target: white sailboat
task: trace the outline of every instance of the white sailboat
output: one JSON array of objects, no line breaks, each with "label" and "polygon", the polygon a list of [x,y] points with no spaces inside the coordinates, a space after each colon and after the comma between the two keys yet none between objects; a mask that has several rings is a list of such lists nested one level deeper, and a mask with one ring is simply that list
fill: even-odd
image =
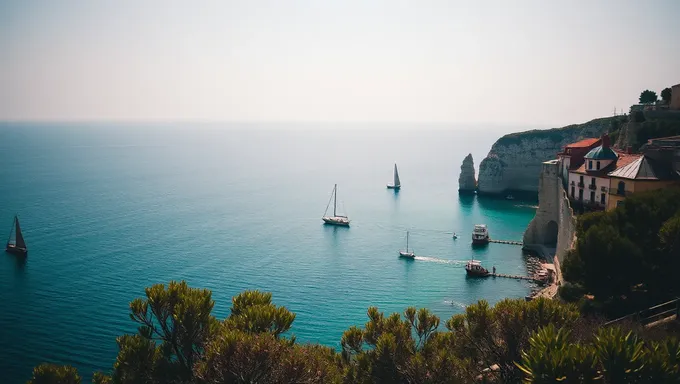
[{"label": "white sailboat", "polygon": [[388,184],[387,187],[388,189],[392,189],[399,190],[401,186],[398,172],[396,163],[395,162],[394,169],[393,180],[393,184]]},{"label": "white sailboat", "polygon": [[407,230],[406,239],[406,250],[400,250],[399,252],[399,256],[402,257],[413,259],[415,258],[415,254],[413,250],[409,251],[408,247],[409,237],[409,233]]},{"label": "white sailboat", "polygon": [[[337,215],[337,184],[335,184],[332,194],[331,199],[330,199],[323,217],[322,218],[325,224],[331,225],[344,226],[349,227],[350,221],[346,215]],[[327,214],[331,201],[333,201],[334,207],[333,212],[333,216],[328,216]]]}]

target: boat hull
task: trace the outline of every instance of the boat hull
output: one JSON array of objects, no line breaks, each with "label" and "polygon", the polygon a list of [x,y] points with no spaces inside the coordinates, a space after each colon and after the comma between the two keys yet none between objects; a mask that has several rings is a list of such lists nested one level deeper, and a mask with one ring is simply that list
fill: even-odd
[{"label": "boat hull", "polygon": [[397,186],[390,184],[388,184],[387,187],[387,189],[400,190],[401,186],[399,185],[395,185]]},{"label": "boat hull", "polygon": [[7,245],[6,250],[7,253],[13,254],[19,256],[26,256],[27,254],[27,249],[25,248],[20,248],[10,244],[11,245]]},{"label": "boat hull", "polygon": [[327,217],[323,217],[322,220],[323,220],[325,225],[330,225],[348,227],[350,226],[350,223],[348,219],[341,218]]},{"label": "boat hull", "polygon": [[489,238],[472,238],[472,244],[477,245],[485,245],[489,243]]},{"label": "boat hull", "polygon": [[415,254],[412,252],[408,252],[400,251],[399,254],[400,257],[404,258],[413,259],[415,258]]},{"label": "boat hull", "polygon": [[488,270],[481,271],[477,271],[469,269],[466,268],[466,272],[468,276],[475,277],[486,277],[490,276],[490,273],[488,271]]}]

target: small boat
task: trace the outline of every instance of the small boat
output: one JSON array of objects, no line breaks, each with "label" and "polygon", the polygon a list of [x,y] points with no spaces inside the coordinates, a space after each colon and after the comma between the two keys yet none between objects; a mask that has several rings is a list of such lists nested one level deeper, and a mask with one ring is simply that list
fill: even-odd
[{"label": "small boat", "polygon": [[485,277],[490,275],[489,271],[485,268],[481,266],[481,261],[475,260],[471,260],[467,262],[465,267],[467,275],[473,276],[484,277]]},{"label": "small boat", "polygon": [[406,239],[406,250],[400,250],[399,252],[399,256],[402,257],[413,259],[415,258],[415,254],[413,250],[409,251],[408,246],[409,237],[409,233],[407,230]]},{"label": "small boat", "polygon": [[393,184],[387,184],[387,188],[390,189],[399,190],[401,186],[399,177],[396,163],[395,162],[394,169],[393,180]]},{"label": "small boat", "polygon": [[452,237],[453,239],[457,239],[458,237],[456,233],[454,231]]},{"label": "small boat", "polygon": [[515,199],[513,195],[510,194],[506,196],[505,199],[508,200],[513,200]]},{"label": "small boat", "polygon": [[[27,249],[20,227],[19,221],[17,216],[15,215],[9,237],[6,244],[6,252],[20,256],[27,256]],[[12,236],[14,233],[14,241],[12,241]]]},{"label": "small boat", "polygon": [[[350,221],[346,215],[337,215],[337,184],[335,184],[332,194],[331,199],[330,199],[323,217],[322,218],[325,224],[332,225],[349,227]],[[326,216],[331,202],[332,200],[334,205],[333,216]]]},{"label": "small boat", "polygon": [[472,244],[488,244],[490,239],[487,227],[485,224],[475,224],[472,235]]}]

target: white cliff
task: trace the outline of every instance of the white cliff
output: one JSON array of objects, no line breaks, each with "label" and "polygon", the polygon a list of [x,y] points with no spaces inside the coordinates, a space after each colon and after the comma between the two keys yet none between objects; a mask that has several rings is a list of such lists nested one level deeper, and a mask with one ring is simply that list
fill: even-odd
[{"label": "white cliff", "polygon": [[534,130],[506,135],[495,142],[487,156],[480,164],[477,186],[479,194],[501,194],[507,191],[537,192],[540,173],[543,162],[555,158],[557,153],[566,145],[584,138],[593,137],[599,137],[610,129],[613,118],[602,118],[590,121],[586,123],[545,130]]},{"label": "white cliff", "polygon": [[461,166],[461,170],[459,178],[459,192],[464,193],[474,193],[476,189],[476,182],[475,175],[474,162],[471,154],[468,154],[464,159]]}]

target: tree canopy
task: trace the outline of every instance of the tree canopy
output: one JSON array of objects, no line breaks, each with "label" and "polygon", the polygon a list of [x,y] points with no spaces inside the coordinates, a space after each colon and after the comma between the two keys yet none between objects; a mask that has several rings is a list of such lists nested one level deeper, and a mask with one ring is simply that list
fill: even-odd
[{"label": "tree canopy", "polygon": [[[580,316],[577,306],[540,298],[532,301],[506,299],[493,306],[484,301],[468,306],[464,313],[453,316],[441,325],[440,318],[428,310],[409,307],[402,313],[385,314],[374,307],[367,309],[368,320],[363,327],[350,327],[342,336],[339,350],[314,344],[298,344],[290,332],[295,316],[285,308],[273,305],[271,294],[257,291],[245,291],[232,299],[231,314],[224,320],[216,320],[211,314],[213,304],[210,291],[191,288],[184,282],[172,282],[167,285],[154,285],[146,290],[146,297],[134,300],[130,306],[130,318],[140,325],[138,333],[118,337],[119,354],[109,373],[96,372],[91,381],[96,384],[179,383],[213,384],[240,383],[282,384],[287,383],[521,383],[545,383],[559,381],[570,383],[667,383],[679,381],[680,343],[672,337],[660,342],[643,339],[633,332],[617,328],[598,329],[600,323]],[[43,364],[34,369],[30,384],[79,384],[81,379],[74,367]],[[673,247],[678,224],[674,222],[665,233]]]},{"label": "tree canopy", "polygon": [[667,103],[669,103],[671,99],[672,95],[672,89],[670,88],[666,88],[662,90],[660,95],[662,100]]},{"label": "tree canopy", "polygon": [[580,216],[577,223],[577,241],[575,249],[566,256],[563,265],[563,274],[568,281],[581,285],[601,303],[607,304],[606,311],[612,316],[622,315],[680,295],[680,282],[675,276],[680,267],[680,196],[680,187],[633,194],[625,200],[622,206],[612,211],[591,213]]},{"label": "tree canopy", "polygon": [[658,99],[656,92],[649,90],[643,90],[639,97],[639,103],[643,104],[652,103],[656,102]]}]

